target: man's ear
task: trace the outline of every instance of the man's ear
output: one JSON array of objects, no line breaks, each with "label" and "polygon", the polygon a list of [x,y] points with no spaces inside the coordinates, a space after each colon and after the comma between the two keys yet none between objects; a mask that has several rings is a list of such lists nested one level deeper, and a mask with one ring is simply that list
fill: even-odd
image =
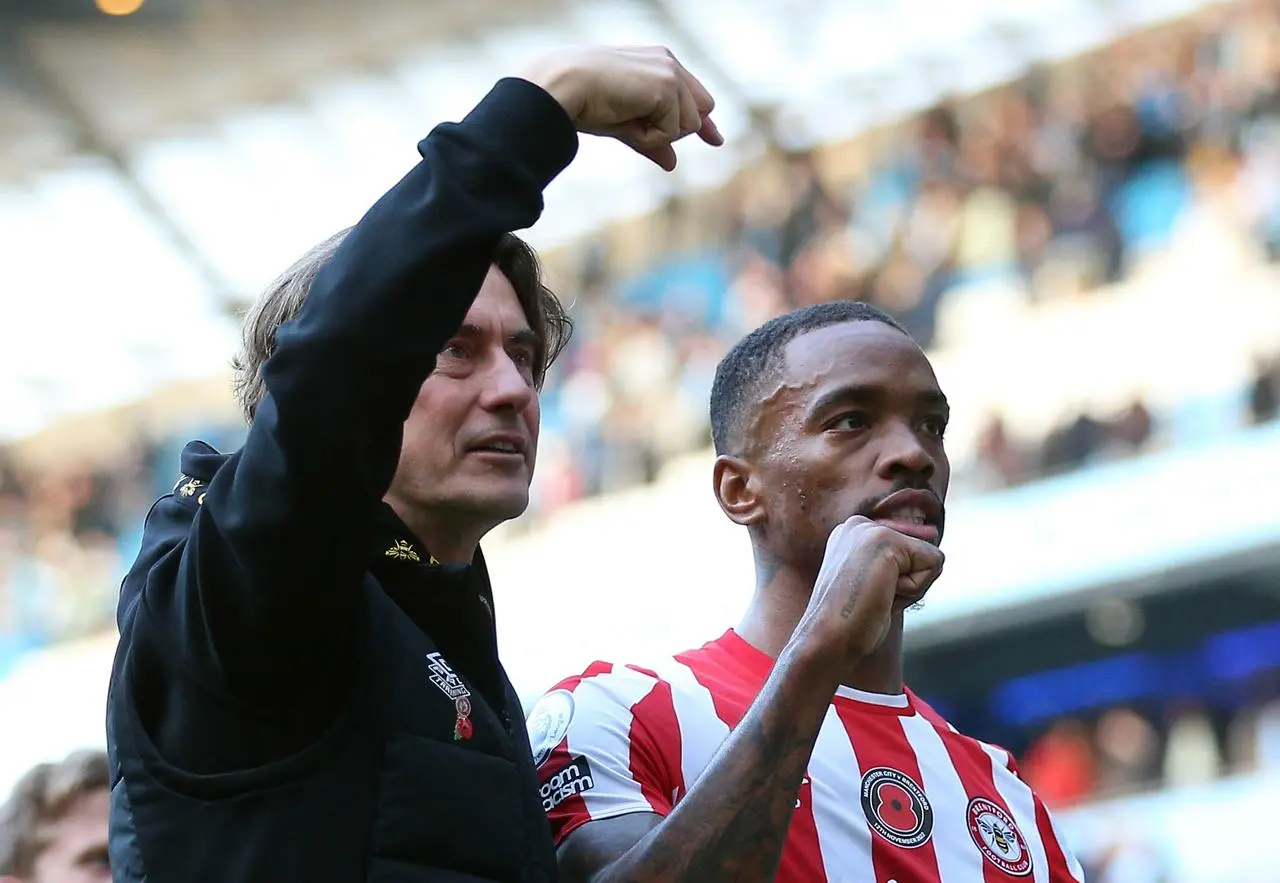
[{"label": "man's ear", "polygon": [[763,502],[758,492],[758,478],[750,463],[739,457],[721,455],[716,458],[713,469],[713,489],[720,507],[731,520],[739,525],[748,527],[764,524],[766,517]]}]

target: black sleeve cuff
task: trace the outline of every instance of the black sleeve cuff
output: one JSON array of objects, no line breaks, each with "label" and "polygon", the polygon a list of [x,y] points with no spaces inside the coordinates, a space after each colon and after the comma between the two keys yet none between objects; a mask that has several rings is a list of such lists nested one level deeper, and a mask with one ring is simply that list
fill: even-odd
[{"label": "black sleeve cuff", "polygon": [[490,140],[502,146],[503,153],[524,166],[544,189],[573,161],[578,149],[578,135],[572,121],[561,105],[545,90],[531,82],[520,78],[510,77],[499,80],[488,94],[463,120],[462,127],[475,132],[484,131]]}]

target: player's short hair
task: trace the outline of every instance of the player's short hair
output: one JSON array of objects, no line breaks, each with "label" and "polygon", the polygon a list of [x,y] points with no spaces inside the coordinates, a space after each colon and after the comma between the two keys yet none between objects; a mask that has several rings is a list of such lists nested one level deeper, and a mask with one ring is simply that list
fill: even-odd
[{"label": "player's short hair", "polygon": [[717,454],[738,454],[744,443],[745,427],[762,395],[765,383],[781,368],[783,351],[788,343],[802,334],[829,326],[850,322],[873,321],[882,323],[911,337],[901,324],[879,309],[860,301],[840,300],[802,307],[770,320],[740,340],[718,364],[710,397],[710,418],[713,443]]},{"label": "player's short hair", "polygon": [[60,762],[39,764],[28,771],[17,783],[8,799],[0,808],[0,876],[32,877],[37,859],[48,845],[47,829],[65,816],[80,799],[98,791],[108,791],[110,787],[108,759],[103,751],[85,750],[73,753]]},{"label": "player's short hair", "polygon": [[[298,315],[320,270],[332,259],[349,233],[349,227],[316,245],[273,282],[245,316],[241,348],[232,361],[235,395],[246,420],[251,422],[266,392],[261,368],[276,349],[278,328]],[[527,319],[539,342],[533,379],[540,390],[548,369],[570,341],[574,323],[556,296],[544,282],[541,263],[534,249],[517,235],[503,234],[494,251],[492,262],[510,282]]]}]

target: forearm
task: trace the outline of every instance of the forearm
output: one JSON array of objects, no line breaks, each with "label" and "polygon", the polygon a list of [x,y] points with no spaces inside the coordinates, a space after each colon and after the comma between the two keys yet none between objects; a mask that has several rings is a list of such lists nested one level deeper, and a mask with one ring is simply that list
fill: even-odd
[{"label": "forearm", "polygon": [[759,696],[700,777],[668,817],[624,855],[592,879],[594,883],[716,883],[720,881],[772,881],[776,873],[797,797],[819,731],[838,681],[823,660],[805,650],[785,650]]}]

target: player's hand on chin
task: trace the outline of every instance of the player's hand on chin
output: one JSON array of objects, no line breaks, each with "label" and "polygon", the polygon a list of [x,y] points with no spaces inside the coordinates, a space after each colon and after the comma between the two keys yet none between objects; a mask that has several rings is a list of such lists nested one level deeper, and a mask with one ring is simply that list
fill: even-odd
[{"label": "player's hand on chin", "polygon": [[838,662],[851,666],[874,651],[889,632],[893,614],[920,601],[943,569],[943,552],[931,544],[904,534],[860,516],[854,516],[837,526],[828,537],[824,558],[807,608],[795,633],[840,657]]},{"label": "player's hand on chin", "polygon": [[588,47],[564,50],[543,57],[528,70],[524,77],[544,89],[562,105],[580,132],[615,138],[670,172],[677,164],[674,142],[695,133],[706,143],[717,147],[724,142],[711,116],[715,101],[706,89],[665,47]]}]

